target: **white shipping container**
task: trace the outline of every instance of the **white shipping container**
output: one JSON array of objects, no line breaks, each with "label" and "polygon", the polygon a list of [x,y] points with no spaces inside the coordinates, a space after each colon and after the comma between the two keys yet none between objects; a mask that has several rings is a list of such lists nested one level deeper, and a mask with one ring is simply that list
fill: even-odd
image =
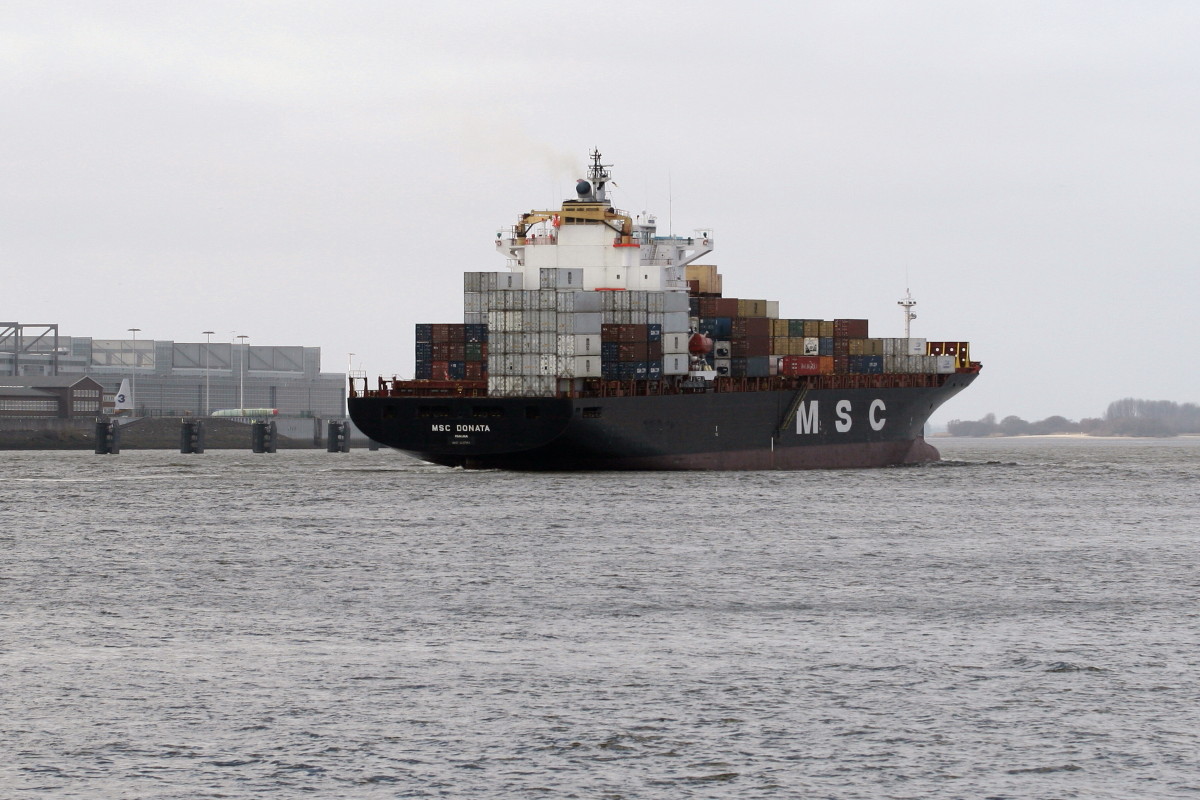
[{"label": "white shipping container", "polygon": [[634,312],[626,310],[622,311],[607,311],[603,312],[603,324],[634,324]]},{"label": "white shipping container", "polygon": [[540,284],[540,289],[578,289],[583,287],[583,268],[541,268],[539,272]]},{"label": "white shipping container", "polygon": [[477,324],[486,325],[488,321],[486,312],[464,312],[464,323],[470,325]]},{"label": "white shipping container", "polygon": [[572,306],[571,310],[578,312],[600,312],[602,309],[601,299],[605,292],[585,291],[573,292],[559,293],[559,297],[570,297]]},{"label": "white shipping container", "polygon": [[925,355],[927,351],[926,347],[927,343],[925,338],[911,338],[902,341],[907,341],[908,345],[906,351],[908,355]]},{"label": "white shipping container", "polygon": [[718,375],[727,376],[731,374],[731,360],[728,358],[716,358],[714,361],[714,368]]},{"label": "white shipping container", "polygon": [[803,341],[803,351],[802,355],[807,356],[815,356],[819,355],[819,337],[805,337]]},{"label": "white shipping container", "polygon": [[668,333],[664,332],[662,338],[663,354],[679,354],[688,352],[688,346],[691,334],[689,333]]},{"label": "white shipping container", "polygon": [[647,324],[656,324],[661,327],[663,325],[665,314],[662,312],[647,311]]},{"label": "white shipping container", "polygon": [[662,371],[664,375],[684,375],[688,373],[689,369],[689,356],[684,353],[664,353],[663,360],[663,369]]},{"label": "white shipping container", "polygon": [[558,313],[557,318],[556,332],[563,334],[573,333],[578,334],[600,334],[604,312],[575,312],[573,313]]},{"label": "white shipping container", "polygon": [[667,313],[678,312],[689,312],[689,307],[688,296],[686,292],[676,291],[663,292],[663,311]]},{"label": "white shipping container", "polygon": [[936,360],[936,372],[939,374],[950,374],[956,372],[956,357],[944,355],[942,356],[933,356]]},{"label": "white shipping container", "polygon": [[714,348],[713,352],[716,359],[727,359],[731,358],[731,350],[732,352],[731,342],[726,340],[719,340],[714,343]]},{"label": "white shipping container", "polygon": [[499,397],[535,397],[554,396],[558,379],[553,376],[523,376],[503,376],[497,377],[489,376],[489,394]]},{"label": "white shipping container", "polygon": [[644,325],[648,323],[648,312],[641,310],[632,310],[627,312],[629,321],[627,324]]},{"label": "white shipping container", "polygon": [[661,291],[651,291],[647,293],[647,311],[652,312],[662,313],[665,311],[664,304],[664,293]]},{"label": "white shipping container", "polygon": [[766,312],[765,317],[772,319],[779,319],[779,302],[774,300],[765,300]]},{"label": "white shipping container", "polygon": [[472,291],[464,293],[464,311],[469,312],[479,312],[483,310],[483,296],[481,292]]},{"label": "white shipping container", "polygon": [[676,332],[683,333],[689,331],[689,319],[687,311],[664,312],[662,324],[664,333],[669,332]]},{"label": "white shipping container", "polygon": [[648,311],[648,292],[644,290],[632,290],[625,293],[628,297],[629,301],[629,310],[634,311]]},{"label": "white shipping container", "polygon": [[564,377],[587,378],[597,378],[602,376],[601,366],[601,358],[599,354],[593,355],[575,355],[571,361],[573,374],[564,376]]},{"label": "white shipping container", "polygon": [[601,336],[598,332],[594,334],[577,334],[569,338],[573,339],[573,346],[572,355],[593,355],[598,356],[602,353],[601,342]]}]

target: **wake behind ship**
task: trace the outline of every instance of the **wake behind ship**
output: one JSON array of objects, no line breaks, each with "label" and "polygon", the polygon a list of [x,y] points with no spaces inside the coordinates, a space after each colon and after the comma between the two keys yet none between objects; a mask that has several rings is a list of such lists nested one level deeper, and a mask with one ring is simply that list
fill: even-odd
[{"label": "wake behind ship", "polygon": [[[709,230],[689,237],[659,235],[654,216],[634,217],[609,205],[606,189],[611,175],[595,151],[588,175],[559,209],[525,213],[495,244],[508,263],[506,272],[465,272],[463,324],[416,324],[416,377],[410,380],[350,378],[350,418],[371,439],[421,459],[450,466],[536,470],[695,469],[727,470],[875,467],[938,460],[938,451],[923,440],[924,425],[935,409],[974,380],[980,369],[966,342],[869,337],[867,320],[780,318],[778,301],[726,297],[717,267],[695,263],[714,249]],[[912,300],[903,301],[907,330]]]}]

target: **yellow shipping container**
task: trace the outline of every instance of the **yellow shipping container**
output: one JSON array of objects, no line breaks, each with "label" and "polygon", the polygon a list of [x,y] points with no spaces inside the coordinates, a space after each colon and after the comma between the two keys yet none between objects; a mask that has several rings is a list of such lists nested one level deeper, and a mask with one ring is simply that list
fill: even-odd
[{"label": "yellow shipping container", "polygon": [[704,265],[690,264],[685,267],[685,279],[689,281],[699,281],[699,292],[706,294],[721,294],[722,288],[722,280],[716,265]]},{"label": "yellow shipping container", "polygon": [[766,317],[766,309],[767,303],[765,300],[745,299],[738,299],[738,316],[743,317]]}]

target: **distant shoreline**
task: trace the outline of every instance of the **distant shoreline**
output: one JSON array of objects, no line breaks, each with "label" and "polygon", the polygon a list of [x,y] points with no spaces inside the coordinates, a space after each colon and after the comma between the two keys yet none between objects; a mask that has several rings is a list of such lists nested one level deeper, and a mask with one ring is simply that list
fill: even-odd
[{"label": "distant shoreline", "polygon": [[984,436],[958,436],[945,432],[931,434],[928,438],[941,440],[990,439],[1146,439],[1150,440],[1171,439],[1200,439],[1200,434],[1185,433],[1162,436],[1140,436],[1117,434],[1069,433],[1043,434],[1005,434],[997,433]]}]

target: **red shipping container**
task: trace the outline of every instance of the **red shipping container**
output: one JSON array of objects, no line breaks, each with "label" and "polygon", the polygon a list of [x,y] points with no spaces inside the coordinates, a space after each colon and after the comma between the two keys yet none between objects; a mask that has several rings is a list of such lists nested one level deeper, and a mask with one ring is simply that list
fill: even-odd
[{"label": "red shipping container", "polygon": [[466,338],[465,331],[465,325],[461,323],[455,323],[451,324],[432,324],[432,340],[434,343],[441,342],[465,342]]},{"label": "red shipping container", "polygon": [[764,317],[735,317],[732,321],[732,332],[734,337],[771,337],[771,320]]},{"label": "red shipping container", "polygon": [[864,319],[835,319],[833,322],[833,334],[836,337],[847,338],[868,338],[868,320]]},{"label": "red shipping container", "polygon": [[782,357],[780,366],[782,374],[786,376],[809,375],[821,374],[821,363],[822,357],[816,356],[789,356]]},{"label": "red shipping container", "polygon": [[602,324],[601,331],[602,341],[611,342],[626,342],[631,343],[648,341],[648,329],[647,325],[631,324],[609,324]]},{"label": "red shipping container", "polygon": [[627,343],[623,342],[619,344],[619,360],[622,362],[630,362],[643,361],[647,360],[647,342]]},{"label": "red shipping container", "polygon": [[702,316],[729,317],[733,318],[738,316],[738,298],[715,298],[716,304],[716,313],[709,315],[702,314]]}]

